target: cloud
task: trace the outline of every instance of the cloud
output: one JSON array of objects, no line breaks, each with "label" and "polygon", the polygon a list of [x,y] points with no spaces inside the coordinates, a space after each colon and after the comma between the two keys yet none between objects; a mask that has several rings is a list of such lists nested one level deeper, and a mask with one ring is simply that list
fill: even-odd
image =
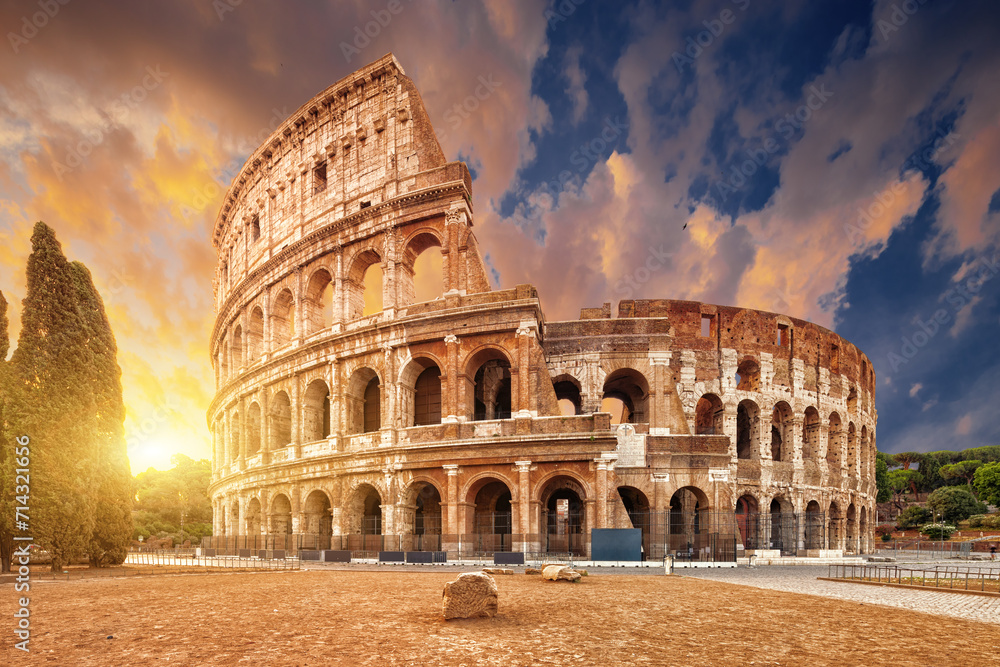
[{"label": "cloud", "polygon": [[918,392],[923,388],[922,384],[918,382],[911,386],[909,393],[909,397],[915,397]]},{"label": "cloud", "polygon": [[580,60],[583,52],[582,46],[576,46],[568,49],[564,58],[564,75],[567,81],[566,93],[572,102],[572,111],[571,122],[576,125],[581,121],[588,108],[589,97],[585,86],[586,82],[586,75],[582,68]]}]

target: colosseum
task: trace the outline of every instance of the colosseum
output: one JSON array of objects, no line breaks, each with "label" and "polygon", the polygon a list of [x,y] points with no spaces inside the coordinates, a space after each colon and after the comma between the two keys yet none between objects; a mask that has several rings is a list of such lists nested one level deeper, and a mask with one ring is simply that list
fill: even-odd
[{"label": "colosseum", "polygon": [[812,323],[781,314],[681,300],[629,300],[582,310],[577,321],[546,321],[534,286],[492,288],[473,229],[472,178],[464,162],[447,162],[413,82],[391,53],[331,86],[300,107],[247,160],[225,195],[212,235],[218,258],[215,323],[210,342],[218,390],[207,414],[213,439],[214,543],[225,548],[338,549],[364,554],[380,551],[446,552],[451,558],[501,553],[568,554],[590,559],[595,529],[631,529],[644,559],[732,560],[745,555],[830,556],[866,552],[873,545],[875,440],[874,373],[870,360],[851,343]]}]

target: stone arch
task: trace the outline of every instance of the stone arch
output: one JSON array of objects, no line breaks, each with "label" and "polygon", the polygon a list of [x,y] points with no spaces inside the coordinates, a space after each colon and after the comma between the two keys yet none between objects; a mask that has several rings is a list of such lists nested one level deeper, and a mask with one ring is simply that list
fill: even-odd
[{"label": "stone arch", "polygon": [[332,534],[332,504],[328,495],[324,490],[314,489],[306,496],[303,505],[303,517],[304,523],[299,532],[312,535],[328,536]]},{"label": "stone arch", "polygon": [[311,275],[308,280],[303,304],[304,308],[305,333],[310,334],[330,328],[333,323],[333,305],[334,301],[333,288],[333,279],[329,271],[325,268],[318,268]]},{"label": "stone arch", "polygon": [[846,550],[851,553],[856,553],[858,548],[858,514],[855,504],[852,502],[848,505],[846,517]]},{"label": "stone arch", "polygon": [[818,460],[819,454],[820,418],[817,408],[810,406],[805,409],[803,421],[803,437],[802,456],[803,460]]},{"label": "stone arch", "polygon": [[857,406],[858,392],[856,387],[853,384],[850,388],[846,401],[847,407],[848,417],[857,413]]},{"label": "stone arch", "polygon": [[400,393],[400,422],[403,427],[437,424],[441,422],[442,414],[442,399],[443,395],[441,378],[442,374],[440,364],[434,355],[420,353],[407,361],[400,372],[398,385]]},{"label": "stone arch", "polygon": [[735,514],[738,534],[745,549],[760,549],[760,516],[758,499],[751,493],[747,492],[741,495],[736,501]]},{"label": "stone arch", "polygon": [[230,416],[230,422],[228,432],[230,442],[229,449],[231,462],[235,462],[239,459],[240,451],[240,436],[241,432],[240,425],[240,415],[238,410],[234,410]]},{"label": "stone arch", "polygon": [[514,487],[500,475],[492,474],[480,475],[468,488],[465,497],[469,504],[466,519],[466,531],[476,536],[477,548],[482,551],[509,551],[512,547]]},{"label": "stone arch", "polygon": [[735,379],[736,383],[736,389],[742,391],[759,392],[761,383],[760,374],[760,366],[756,359],[747,357],[742,360],[738,366]]},{"label": "stone arch", "polygon": [[292,510],[291,503],[288,497],[285,493],[276,493],[271,502],[270,521],[270,527],[269,534],[278,535],[286,535],[292,533]]},{"label": "stone arch", "polygon": [[579,381],[573,376],[569,374],[561,374],[552,379],[553,386],[560,409],[560,413],[564,416],[582,415],[582,404],[581,387]]},{"label": "stone arch", "polygon": [[648,423],[648,408],[649,385],[645,376],[637,370],[630,368],[621,368],[609,374],[605,379],[603,387],[601,410],[612,414],[612,425],[623,423]]},{"label": "stone arch", "polygon": [[272,349],[276,349],[288,343],[294,338],[296,329],[295,316],[295,302],[291,289],[283,288],[274,297],[271,308],[271,327]]},{"label": "stone arch", "polygon": [[737,406],[737,429],[736,450],[738,459],[758,459],[760,449],[760,410],[756,402],[750,399],[743,399]]},{"label": "stone arch", "polygon": [[382,423],[382,384],[378,373],[370,367],[359,367],[350,376],[345,394],[347,418],[347,433],[352,434],[375,432],[381,429]]},{"label": "stone arch", "polygon": [[251,363],[257,360],[263,355],[264,347],[264,317],[262,308],[256,305],[251,311],[249,319],[247,335],[247,354],[248,362]]},{"label": "stone arch", "polygon": [[706,544],[704,544],[705,534],[711,531],[711,505],[707,494],[697,486],[688,485],[677,489],[670,497],[669,506],[669,552],[682,559],[693,559]]},{"label": "stone arch", "polygon": [[805,512],[805,517],[804,536],[806,549],[823,549],[823,543],[825,523],[825,519],[823,511],[818,501],[813,500],[808,502]]},{"label": "stone arch", "polygon": [[422,228],[411,234],[404,244],[401,262],[397,266],[397,277],[400,302],[399,307],[418,302],[431,301],[441,296],[447,289],[443,267],[442,240],[435,229],[429,228]]},{"label": "stone arch", "polygon": [[466,399],[466,409],[468,418],[472,420],[510,419],[513,411],[513,386],[511,370],[512,366],[510,354],[503,347],[492,345],[485,345],[470,354],[465,365]]},{"label": "stone arch", "polygon": [[867,553],[869,549],[868,544],[868,512],[866,506],[862,505],[859,512],[859,553]]},{"label": "stone arch", "polygon": [[829,549],[841,549],[841,524],[843,519],[839,505],[836,500],[830,502],[827,514],[827,544]]},{"label": "stone arch", "polygon": [[784,495],[776,495],[770,502],[768,508],[769,519],[768,524],[768,545],[770,549],[780,551],[784,554],[793,554],[797,553],[796,536],[797,530],[793,504]]},{"label": "stone arch", "polygon": [[224,420],[220,417],[216,419],[214,427],[215,443],[215,462],[220,467],[225,465],[229,462],[226,457],[226,444]]},{"label": "stone arch", "polygon": [[791,407],[784,401],[780,401],[773,407],[770,434],[770,458],[774,461],[790,461],[794,458],[792,449],[794,445],[792,422],[793,415]]},{"label": "stone arch", "polygon": [[234,370],[241,368],[244,364],[243,359],[244,346],[243,341],[243,330],[241,325],[237,324],[234,329],[232,343],[230,352],[232,356]]},{"label": "stone arch", "polygon": [[[382,264],[383,260],[380,254],[372,248],[368,248],[357,253],[350,262],[344,286],[347,311],[347,319],[351,321],[382,310],[384,304],[382,291],[383,287]],[[377,270],[379,278],[377,289],[373,283],[369,288],[365,288],[369,269]],[[378,292],[373,294],[369,292]]]},{"label": "stone arch", "polygon": [[270,441],[269,446],[271,450],[280,449],[292,443],[291,417],[291,403],[287,393],[280,389],[275,393],[270,402],[269,409],[269,427]]},{"label": "stone arch", "polygon": [[383,518],[382,507],[384,503],[383,496],[378,488],[372,484],[364,482],[356,485],[349,495],[344,507],[346,532],[352,534],[377,535],[383,534]]},{"label": "stone arch", "polygon": [[559,471],[538,484],[538,493],[542,515],[540,525],[545,527],[546,541],[546,551],[582,555],[586,554],[586,537],[588,533],[586,513],[587,489],[580,479],[563,471]]},{"label": "stone arch", "polygon": [[843,456],[844,439],[845,435],[843,429],[841,417],[837,412],[832,412],[829,418],[827,454],[826,458],[828,465],[834,467],[839,470]]},{"label": "stone arch", "polygon": [[303,442],[309,442],[321,440],[329,437],[331,433],[331,400],[329,387],[323,379],[314,379],[308,386],[303,397]]},{"label": "stone arch", "polygon": [[[437,543],[442,533],[442,497],[441,492],[436,483],[428,477],[419,476],[412,479],[401,495],[403,512],[400,518],[401,522],[399,529],[400,534],[419,536],[431,536],[438,536]],[[435,546],[435,544],[420,544],[415,545],[422,548]]]},{"label": "stone arch", "polygon": [[260,406],[255,400],[249,404],[247,411],[247,456],[253,456],[260,452],[261,446],[261,411]]},{"label": "stone arch", "polygon": [[261,535],[262,529],[262,513],[260,500],[256,497],[251,497],[247,505],[246,516],[246,534],[255,537]]},{"label": "stone arch", "polygon": [[724,406],[721,400],[716,394],[709,393],[704,395],[697,401],[695,412],[695,435],[724,435]]}]

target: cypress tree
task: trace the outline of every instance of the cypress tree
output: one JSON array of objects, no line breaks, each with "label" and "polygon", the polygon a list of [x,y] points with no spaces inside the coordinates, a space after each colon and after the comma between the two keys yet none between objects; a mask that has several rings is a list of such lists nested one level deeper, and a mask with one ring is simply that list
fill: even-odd
[{"label": "cypress tree", "polygon": [[13,512],[14,482],[12,461],[13,453],[6,438],[4,411],[8,393],[7,363],[6,359],[9,348],[7,307],[8,303],[0,291],[0,572],[5,573],[10,571],[13,546],[12,521],[14,517]]},{"label": "cypress tree", "polygon": [[27,288],[22,310],[22,327],[16,348],[10,362],[5,437],[9,443],[21,436],[30,437],[30,531],[36,543],[51,555],[53,571],[59,571],[72,560],[86,553],[93,533],[95,514],[95,461],[98,403],[92,388],[90,368],[96,363],[96,355],[88,342],[90,320],[82,315],[74,275],[51,228],[39,221],[31,234],[32,251],[27,264]]},{"label": "cypress tree", "polygon": [[123,429],[125,413],[121,382],[121,370],[116,360],[117,346],[102,300],[93,283],[89,270],[81,262],[73,262],[68,266],[75,285],[80,312],[86,325],[86,340],[92,354],[93,362],[90,368],[90,389],[96,401],[95,430],[96,503],[94,528],[88,549],[89,560],[91,567],[104,567],[124,563],[133,531],[132,510],[132,480]]}]

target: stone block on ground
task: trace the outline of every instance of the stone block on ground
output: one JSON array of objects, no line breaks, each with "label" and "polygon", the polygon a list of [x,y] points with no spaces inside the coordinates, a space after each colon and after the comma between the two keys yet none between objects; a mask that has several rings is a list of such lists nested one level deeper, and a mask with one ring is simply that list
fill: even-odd
[{"label": "stone block on ground", "polygon": [[483,572],[461,573],[456,580],[445,584],[443,592],[443,614],[445,619],[487,617],[492,617],[496,615],[498,608],[498,589],[495,581],[490,575]]},{"label": "stone block on ground", "polygon": [[530,575],[540,575],[543,571],[539,568],[526,568],[525,570],[525,574]]},{"label": "stone block on ground", "polygon": [[577,582],[581,579],[581,575],[567,566],[557,565],[549,565],[543,569],[542,574],[543,578],[548,580],[557,581],[563,580],[573,582]]},{"label": "stone block on ground", "polygon": [[494,575],[513,575],[514,573],[513,569],[503,568],[484,568],[482,571],[487,574]]}]

